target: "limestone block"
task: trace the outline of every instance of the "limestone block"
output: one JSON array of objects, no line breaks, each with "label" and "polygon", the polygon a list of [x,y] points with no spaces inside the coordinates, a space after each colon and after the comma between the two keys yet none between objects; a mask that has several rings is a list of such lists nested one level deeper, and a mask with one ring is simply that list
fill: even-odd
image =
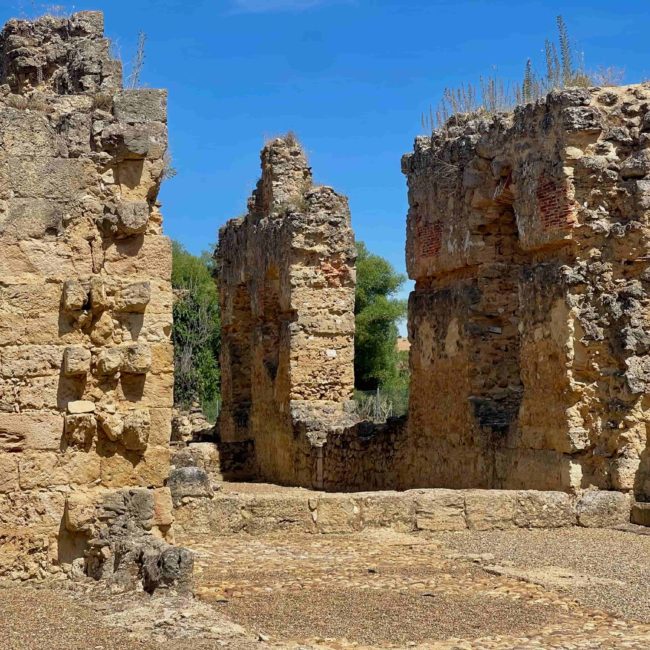
[{"label": "limestone block", "polygon": [[37,527],[41,529],[48,527],[57,530],[60,526],[65,506],[65,495],[57,491],[13,491],[9,493],[3,493],[0,487],[0,528],[16,528],[28,526]]},{"label": "limestone block", "polygon": [[89,159],[75,159],[53,158],[43,156],[37,156],[32,159],[10,156],[9,170],[11,187],[18,198],[39,198],[69,200],[81,194],[88,188],[93,186],[95,170],[94,165]]},{"label": "limestone block", "polygon": [[64,453],[46,452],[26,452],[20,455],[19,461],[20,485],[21,489],[47,488],[56,486],[77,485],[88,485],[100,478],[100,457],[96,454],[89,452],[68,450]]},{"label": "limestone block", "polygon": [[216,493],[213,499],[205,499],[191,500],[182,504],[174,509],[174,530],[177,537],[180,532],[191,535],[198,533],[202,534],[207,533],[222,536],[237,533],[242,531],[248,519],[244,519],[243,514],[245,510],[242,506],[241,496]]},{"label": "limestone block", "polygon": [[314,532],[315,528],[313,519],[308,504],[307,498],[303,493],[285,496],[265,495],[256,495],[248,501],[242,511],[245,531],[250,534],[262,534],[282,530],[294,530],[304,532]]},{"label": "limestone block", "polygon": [[149,204],[145,201],[123,201],[118,204],[117,210],[118,222],[118,231],[123,234],[128,235],[140,234],[146,231],[150,215],[150,211]]},{"label": "limestone block", "polygon": [[172,343],[168,341],[150,346],[152,349],[152,361],[151,372],[154,374],[169,373],[174,373],[174,348]]},{"label": "limestone block", "polygon": [[173,373],[167,373],[156,375],[150,374],[122,374],[117,399],[124,399],[130,401],[137,397],[142,406],[150,407],[162,407],[171,408],[173,405]]},{"label": "limestone block", "polygon": [[143,455],[139,452],[132,452],[127,450],[124,454],[118,453],[101,458],[101,482],[104,487],[117,488],[125,486],[162,487],[169,474],[170,458],[169,448],[149,446]]},{"label": "limestone block", "polygon": [[591,490],[584,493],[579,499],[576,506],[577,519],[579,526],[607,528],[624,524],[630,522],[631,497],[627,494],[619,492],[595,490]]},{"label": "limestone block", "polygon": [[109,440],[116,441],[122,438],[124,427],[124,419],[119,413],[102,411],[97,414],[97,420],[101,429]]},{"label": "limestone block", "polygon": [[26,240],[50,237],[62,233],[64,211],[63,206],[54,202],[45,199],[25,198],[14,198],[9,200],[7,215],[0,220],[0,234],[9,234],[18,240]]},{"label": "limestone block", "polygon": [[214,495],[208,474],[203,470],[197,467],[178,467],[171,470],[167,484],[171,491],[171,494],[174,504],[179,504],[181,500],[187,497],[206,497],[210,498]]},{"label": "limestone block", "polygon": [[115,347],[116,348],[107,348],[103,349],[98,353],[95,364],[98,374],[104,376],[113,375],[120,371],[123,361],[123,349]]},{"label": "limestone block", "polygon": [[516,492],[496,490],[470,490],[465,492],[465,502],[467,525],[471,530],[502,530],[516,527],[514,522],[516,502]]},{"label": "limestone block", "polygon": [[571,496],[565,493],[528,490],[529,491],[518,491],[515,515],[515,522],[518,527],[529,528],[555,528],[575,525],[576,517]]},{"label": "limestone block", "polygon": [[156,446],[164,446],[168,445],[171,439],[172,419],[172,408],[150,408],[151,422],[149,444]]},{"label": "limestone block", "polygon": [[361,529],[361,509],[354,499],[346,495],[324,495],[318,498],[316,508],[312,513],[318,532],[326,534],[341,533],[350,533]]},{"label": "limestone block", "polygon": [[16,491],[19,487],[18,460],[14,454],[0,454],[0,493],[6,493]]},{"label": "limestone block", "polygon": [[100,316],[93,324],[90,334],[90,338],[94,345],[99,346],[109,345],[113,341],[114,328],[113,319],[108,311],[103,311]]},{"label": "limestone block", "polygon": [[65,416],[65,431],[66,439],[69,445],[86,449],[90,448],[97,432],[97,421],[95,417],[92,413],[82,413],[78,414],[69,414]]},{"label": "limestone block", "polygon": [[60,346],[48,345],[23,345],[0,348],[0,377],[11,378],[9,377],[19,378],[34,377],[51,375],[60,369],[62,352]]},{"label": "limestone block", "polygon": [[174,521],[173,505],[171,491],[167,486],[163,488],[157,488],[153,490],[154,505],[153,522],[154,525],[160,527],[167,527],[172,525]]},{"label": "limestone block", "polygon": [[134,409],[125,415],[123,422],[123,429],[121,441],[127,450],[140,451],[146,449],[149,439],[151,424],[151,417],[148,409]]},{"label": "limestone block", "polygon": [[115,96],[114,111],[115,117],[122,122],[131,123],[156,122],[166,122],[167,116],[167,91],[163,90],[149,89],[131,89],[121,91]]},{"label": "limestone block", "polygon": [[357,501],[360,506],[362,523],[363,527],[388,527],[405,532],[413,530],[415,523],[415,502],[411,492],[394,494],[383,492],[372,494],[357,494]]},{"label": "limestone block", "polygon": [[90,370],[91,354],[89,350],[81,346],[72,346],[65,349],[64,354],[64,365],[63,369],[66,376],[86,375]]},{"label": "limestone block", "polygon": [[145,344],[137,344],[128,346],[123,349],[123,357],[121,367],[122,372],[132,374],[146,374],[151,369],[152,359],[151,350],[149,346]]},{"label": "limestone block", "polygon": [[60,142],[45,115],[35,112],[28,112],[14,108],[3,106],[2,114],[0,118],[0,130],[3,136],[3,148],[6,153],[17,156],[56,156],[60,149]]},{"label": "limestone block", "polygon": [[415,521],[417,530],[441,531],[460,530],[466,529],[464,496],[462,492],[458,491],[442,489],[437,489],[415,494]]},{"label": "limestone block", "polygon": [[646,149],[634,153],[623,162],[620,169],[621,178],[626,179],[630,179],[643,178],[650,174],[650,152]]},{"label": "limestone block", "polygon": [[97,520],[97,495],[92,493],[88,493],[81,491],[74,491],[66,497],[65,508],[64,523],[67,530],[71,532],[91,532],[93,526]]},{"label": "limestone block", "polygon": [[87,299],[87,293],[81,283],[75,280],[67,280],[63,286],[63,308],[67,311],[72,312],[77,311],[81,311],[86,303]]},{"label": "limestone block", "polygon": [[116,299],[115,307],[117,311],[139,313],[144,312],[151,299],[151,283],[147,281],[130,284],[118,292]]},{"label": "limestone block", "polygon": [[630,519],[633,524],[650,527],[650,503],[637,502],[633,504]]},{"label": "limestone block", "polygon": [[63,415],[37,412],[29,413],[0,413],[0,451],[17,452],[28,450],[59,450],[64,426]]},{"label": "limestone block", "polygon": [[114,241],[105,252],[105,260],[104,271],[111,276],[118,277],[143,276],[149,278],[156,278],[169,282],[171,278],[171,241],[166,237],[154,235],[145,235],[141,238],[135,237]]},{"label": "limestone block", "polygon": [[90,285],[90,302],[92,310],[97,313],[104,311],[110,308],[111,304],[108,298],[105,281],[101,278],[97,277],[92,277]]},{"label": "limestone block", "polygon": [[76,401],[72,401],[67,404],[67,409],[69,414],[80,414],[95,413],[96,406],[94,402],[87,400],[78,400]]}]

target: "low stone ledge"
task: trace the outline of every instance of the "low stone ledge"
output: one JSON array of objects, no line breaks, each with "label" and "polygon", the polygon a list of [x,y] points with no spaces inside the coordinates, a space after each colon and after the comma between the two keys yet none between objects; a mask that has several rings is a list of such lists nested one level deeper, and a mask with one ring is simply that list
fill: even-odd
[{"label": "low stone ledge", "polygon": [[319,534],[347,534],[370,528],[390,528],[401,532],[424,531],[501,530],[520,528],[559,528],[579,525],[585,527],[615,527],[630,521],[630,500],[627,495],[616,492],[588,491],[577,497],[563,492],[520,490],[469,490],[423,489],[396,492],[326,493],[269,486],[269,491],[234,491],[231,484],[230,489],[219,492],[211,499],[188,499],[174,510],[176,538],[199,536],[206,534],[230,535],[243,532],[254,535],[283,530]]}]

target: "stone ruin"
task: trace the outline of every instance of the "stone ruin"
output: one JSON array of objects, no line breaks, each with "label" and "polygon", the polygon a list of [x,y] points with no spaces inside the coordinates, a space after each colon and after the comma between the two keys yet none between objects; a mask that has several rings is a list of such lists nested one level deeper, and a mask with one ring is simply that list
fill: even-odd
[{"label": "stone ruin", "polygon": [[121,65],[110,58],[108,41],[103,36],[103,15],[98,12],[82,12],[65,19],[46,17],[34,22],[11,20],[0,34],[0,483],[0,575],[30,579],[64,569],[128,582],[141,578],[146,589],[190,575],[192,559],[187,552],[171,547],[172,502],[167,486],[173,388],[171,253],[170,241],[163,235],[157,195],[166,164],[167,136],[165,90],[123,90]]},{"label": "stone ruin", "polygon": [[650,500],[650,455],[647,438],[650,332],[648,325],[650,174],[650,85],[609,88],[573,89],[551,93],[546,100],[494,116],[453,118],[443,130],[416,140],[414,151],[401,162],[409,185],[407,266],[416,287],[409,300],[409,323],[411,384],[408,417],[377,425],[351,421],[347,404],[352,386],[352,240],[344,201],[327,188],[314,188],[302,153],[292,140],[274,140],[262,152],[262,176],[244,219],[231,222],[221,231],[219,252],[224,330],[224,410],[220,423],[221,439],[248,443],[258,479],[338,491],[440,487],[557,490],[575,493],[590,487],[633,495],[640,501]]},{"label": "stone ruin", "polygon": [[[397,517],[406,527],[475,526],[476,518],[530,527],[530,502],[538,514],[561,509],[565,522],[614,522],[635,497],[636,521],[650,521],[650,454],[647,441],[650,334],[648,330],[650,175],[650,89],[649,85],[565,90],[504,115],[453,118],[442,131],[416,140],[414,151],[402,160],[409,187],[407,266],[415,285],[409,304],[411,388],[408,416],[378,424],[359,422],[353,408],[355,252],[347,200],[330,188],[315,185],[303,151],[293,136],[273,140],[262,151],[262,175],[243,217],[226,223],[217,250],[222,309],[222,408],[215,443],[201,418],[173,416],[171,246],[163,234],[157,196],[167,161],[166,95],[162,90],[123,90],[120,64],[110,59],[101,13],[83,12],[68,18],[8,22],[0,39],[0,576],[27,578],[86,573],[124,587],[190,586],[192,555],[172,545],[174,517],[219,531],[244,530],[266,506],[225,497],[206,515],[192,500],[214,494],[210,478],[267,481],[334,492],[452,487],[435,493],[295,496],[293,517],[307,530],[341,532]],[[169,462],[172,419],[176,423],[174,463]],[[186,445],[194,426],[201,428],[201,442]],[[501,489],[482,493],[461,488]]]},{"label": "stone ruin", "polygon": [[451,487],[493,487],[575,491],[592,487],[633,493],[640,499],[650,498],[650,457],[647,441],[650,330],[648,326],[650,179],[650,85],[577,89],[551,93],[545,101],[517,108],[514,113],[483,119],[456,119],[442,134],[416,140],[414,152],[402,159],[409,186],[407,257],[409,276],[417,282],[409,303],[409,334],[411,341],[411,394],[406,439],[409,473],[398,478],[401,485],[415,481]]},{"label": "stone ruin", "polygon": [[347,199],[325,186],[315,186],[303,150],[292,136],[270,142],[262,152],[262,176],[248,203],[248,212],[243,218],[231,220],[221,230],[216,254],[221,294],[222,344],[222,408],[219,424],[220,442],[240,445],[249,456],[248,473],[281,484],[320,485],[317,456],[330,428],[353,422],[348,412],[353,393],[355,252]]}]

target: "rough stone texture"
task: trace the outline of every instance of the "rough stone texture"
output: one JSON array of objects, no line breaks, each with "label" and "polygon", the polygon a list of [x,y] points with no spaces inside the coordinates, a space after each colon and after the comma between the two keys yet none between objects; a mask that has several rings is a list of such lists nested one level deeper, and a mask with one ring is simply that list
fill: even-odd
[{"label": "rough stone texture", "polygon": [[146,592],[151,593],[157,589],[174,587],[178,591],[191,591],[192,585],[193,555],[186,549],[174,547],[165,541],[173,521],[171,493],[167,487],[154,490],[143,488],[104,492],[96,502],[87,500],[87,495],[75,494],[68,498],[65,522],[66,530],[75,534],[85,534],[89,539],[85,560],[85,572],[96,579],[106,580],[111,587],[126,590],[135,589],[139,581]]},{"label": "rough stone texture", "polygon": [[555,491],[509,490],[479,490],[419,489],[400,492],[393,491],[346,493],[328,493],[260,484],[223,483],[223,489],[210,498],[185,498],[175,510],[175,531],[183,537],[232,535],[244,532],[257,535],[277,531],[329,534],[351,533],[366,529],[389,528],[398,531],[508,530],[517,528],[546,529],[580,526],[588,528],[614,528],[630,522],[630,504],[625,494],[594,491],[595,501]]},{"label": "rough stone texture", "polygon": [[517,108],[514,113],[484,118],[456,117],[443,132],[417,139],[414,151],[402,160],[409,187],[407,262],[409,275],[416,283],[409,302],[411,393],[407,427],[393,454],[392,479],[394,487],[441,486],[579,491],[589,487],[635,493],[638,500],[650,499],[650,455],[647,445],[650,332],[648,324],[650,180],[648,115],[650,110],[650,85],[609,88],[573,89],[551,93],[546,100]]},{"label": "rough stone texture", "polygon": [[170,243],[161,233],[161,216],[156,198],[163,172],[167,139],[165,90],[122,90],[120,64],[110,59],[108,42],[103,36],[103,14],[83,12],[66,19],[43,18],[34,22],[11,20],[0,34],[0,391],[0,532],[0,575],[28,578],[67,568],[84,557],[89,538],[87,532],[62,527],[66,497],[95,503],[116,487],[160,488],[168,476],[172,386]]},{"label": "rough stone texture", "polygon": [[244,217],[229,221],[221,230],[217,253],[221,302],[222,334],[222,408],[219,424],[220,440],[225,443],[251,443],[257,475],[269,481],[307,485],[318,484],[318,471],[314,458],[331,430],[353,422],[344,409],[353,392],[353,365],[355,253],[347,200],[328,187],[312,185],[312,174],[300,145],[290,136],[271,141],[262,151],[262,176],[248,204],[248,212]]}]

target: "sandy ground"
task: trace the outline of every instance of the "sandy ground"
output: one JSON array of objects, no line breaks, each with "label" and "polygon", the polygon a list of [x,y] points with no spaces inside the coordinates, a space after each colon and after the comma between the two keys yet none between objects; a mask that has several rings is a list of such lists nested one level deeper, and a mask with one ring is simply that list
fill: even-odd
[{"label": "sandy ground", "polygon": [[292,535],[240,536],[192,541],[197,554],[197,598],[193,600],[164,594],[160,596],[110,594],[93,583],[43,585],[39,588],[0,584],[0,648],[14,650],[114,650],[204,650],[220,648],[433,648],[437,649],[542,648],[650,648],[650,537],[628,532],[575,528],[551,531],[505,531],[411,534],[380,530],[340,536]]}]

